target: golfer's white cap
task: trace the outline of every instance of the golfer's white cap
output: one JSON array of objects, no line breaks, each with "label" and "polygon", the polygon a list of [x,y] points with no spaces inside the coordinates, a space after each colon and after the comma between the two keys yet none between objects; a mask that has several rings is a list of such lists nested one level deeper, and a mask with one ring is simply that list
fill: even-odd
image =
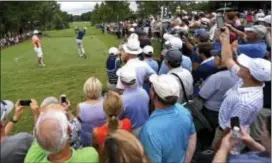
[{"label": "golfer's white cap", "polygon": [[149,81],[151,82],[156,93],[159,97],[165,100],[167,98],[165,97],[174,96],[179,97],[180,93],[180,88],[179,84],[175,78],[171,75],[167,74],[159,75],[154,74],[150,76]]},{"label": "golfer's white cap", "polygon": [[271,79],[271,62],[267,60],[260,58],[251,58],[244,54],[240,54],[237,59],[239,63],[240,64],[245,67],[249,69],[250,74],[257,80],[261,82],[270,81]]},{"label": "golfer's white cap", "polygon": [[112,54],[117,55],[119,52],[117,48],[115,47],[111,47],[108,52],[110,54]]},{"label": "golfer's white cap", "polygon": [[38,30],[34,30],[33,33],[34,34],[38,34],[40,32]]}]

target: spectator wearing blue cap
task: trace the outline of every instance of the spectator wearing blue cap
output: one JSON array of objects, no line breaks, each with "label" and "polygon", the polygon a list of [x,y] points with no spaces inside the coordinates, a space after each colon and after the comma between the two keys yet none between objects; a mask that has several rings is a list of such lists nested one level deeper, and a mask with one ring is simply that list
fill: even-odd
[{"label": "spectator wearing blue cap", "polygon": [[169,70],[168,74],[174,75],[180,86],[180,95],[178,101],[179,103],[183,103],[184,101],[184,94],[180,80],[182,81],[185,88],[185,92],[188,98],[189,97],[193,94],[193,78],[191,72],[181,66],[182,58],[182,54],[179,50],[175,49],[171,49],[166,52],[165,59],[164,61]]},{"label": "spectator wearing blue cap", "polygon": [[[167,51],[171,49],[176,49],[181,51],[183,46],[183,43],[181,39],[172,35],[166,34],[170,36],[165,36],[164,34],[164,39],[165,37],[167,41],[165,43],[165,48],[162,52],[162,56],[164,57]],[[191,72],[192,70],[192,62],[190,58],[184,55],[180,56],[182,57],[180,61],[181,61],[181,66]],[[160,69],[158,73],[159,74],[166,74],[169,70],[167,66],[166,66],[164,62],[161,65]]]}]

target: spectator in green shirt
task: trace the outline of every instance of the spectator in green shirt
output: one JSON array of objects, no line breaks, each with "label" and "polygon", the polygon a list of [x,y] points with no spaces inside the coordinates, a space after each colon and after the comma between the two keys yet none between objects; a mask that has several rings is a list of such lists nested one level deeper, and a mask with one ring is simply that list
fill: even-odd
[{"label": "spectator in green shirt", "polygon": [[98,154],[94,148],[90,147],[82,148],[83,149],[74,150],[70,145],[69,138],[69,134],[72,130],[69,128],[67,116],[65,114],[64,110],[61,105],[57,104],[51,104],[45,107],[49,107],[46,111],[40,114],[38,120],[37,118],[36,124],[34,130],[34,134],[36,139],[30,148],[25,159],[26,163],[42,162],[45,163],[54,163],[58,162],[67,163],[79,162],[84,163],[93,163],[98,162]]}]

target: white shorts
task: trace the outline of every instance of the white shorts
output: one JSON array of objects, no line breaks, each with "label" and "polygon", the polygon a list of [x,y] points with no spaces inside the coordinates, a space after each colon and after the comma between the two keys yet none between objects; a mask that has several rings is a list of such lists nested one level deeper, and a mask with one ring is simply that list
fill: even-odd
[{"label": "white shorts", "polygon": [[35,46],[34,50],[37,56],[38,57],[42,57],[43,55],[43,53],[41,47],[37,48]]},{"label": "white shorts", "polygon": [[83,46],[82,40],[76,39],[77,48],[82,48]]}]

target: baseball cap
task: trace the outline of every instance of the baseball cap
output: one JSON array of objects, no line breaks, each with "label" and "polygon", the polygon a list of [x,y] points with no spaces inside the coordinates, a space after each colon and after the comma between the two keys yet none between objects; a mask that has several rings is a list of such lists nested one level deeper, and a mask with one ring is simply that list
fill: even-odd
[{"label": "baseball cap", "polygon": [[265,35],[267,30],[265,26],[261,25],[254,25],[254,26],[243,29],[247,32],[248,31],[249,31],[253,32],[259,35],[260,38],[263,38]]},{"label": "baseball cap", "polygon": [[129,28],[129,32],[135,32],[135,29],[133,28]]},{"label": "baseball cap", "polygon": [[167,51],[165,55],[165,59],[168,61],[172,62],[176,62],[180,63],[182,60],[182,53],[177,49],[171,49]]},{"label": "baseball cap", "polygon": [[154,50],[152,46],[148,45],[143,48],[143,53],[146,55],[152,56],[154,52]]},{"label": "baseball cap", "polygon": [[271,16],[272,15],[268,15],[263,18],[259,18],[258,21],[262,21],[266,23],[271,24],[272,21]]},{"label": "baseball cap", "polygon": [[14,103],[12,101],[6,100],[1,100],[1,109],[0,107],[1,113],[1,121],[5,119],[12,110],[14,107]]},{"label": "baseball cap", "polygon": [[267,60],[260,58],[251,58],[244,54],[240,54],[238,57],[238,62],[243,66],[249,69],[250,74],[257,80],[261,82],[270,81],[271,79],[271,62]]},{"label": "baseball cap", "polygon": [[116,47],[111,47],[108,52],[110,54],[117,55],[119,51],[118,50]]},{"label": "baseball cap", "polygon": [[199,39],[200,42],[205,42],[209,40],[209,33],[204,29],[198,29],[197,31],[196,29],[195,37]]},{"label": "baseball cap", "polygon": [[117,70],[116,74],[118,75],[116,76],[119,76],[121,81],[128,84],[134,84],[136,81],[136,70],[133,68],[126,66],[123,67]]},{"label": "baseball cap", "polygon": [[142,53],[142,49],[140,47],[140,43],[138,39],[130,38],[129,38],[126,44],[123,45],[123,48],[126,53],[134,55],[137,55]]},{"label": "baseball cap", "polygon": [[183,45],[183,43],[181,39],[177,37],[172,37],[174,38],[169,39],[169,42],[167,42],[170,47],[170,48],[175,49],[181,49]]},{"label": "baseball cap", "polygon": [[180,88],[179,84],[175,78],[171,75],[167,74],[157,75],[158,74],[154,74],[149,77],[149,81],[151,82],[156,93],[159,97],[165,100],[166,98],[170,96],[174,96],[179,97],[180,93]]},{"label": "baseball cap", "polygon": [[40,32],[38,30],[34,30],[33,33],[34,34],[38,34]]}]

